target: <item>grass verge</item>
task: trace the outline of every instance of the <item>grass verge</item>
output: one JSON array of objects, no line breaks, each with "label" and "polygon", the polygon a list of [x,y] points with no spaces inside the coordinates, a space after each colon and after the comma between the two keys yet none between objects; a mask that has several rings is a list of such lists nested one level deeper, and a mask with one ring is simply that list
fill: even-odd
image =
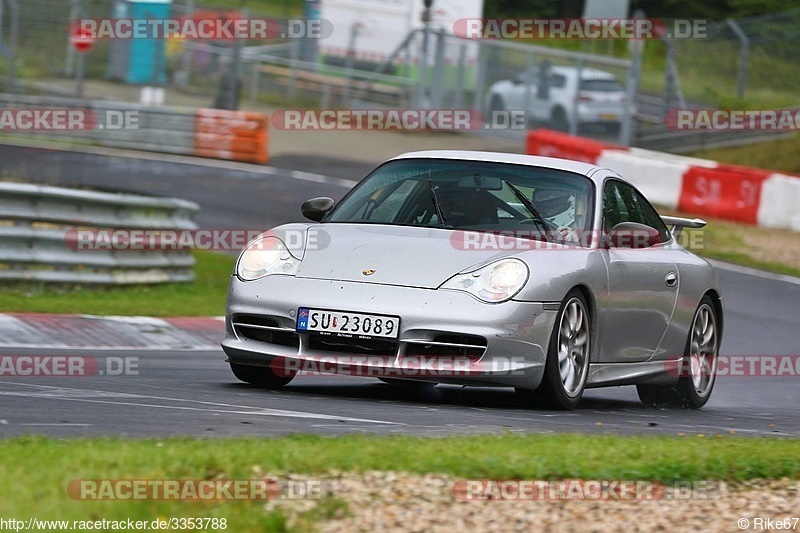
[{"label": "grass verge", "polygon": [[792,138],[774,141],[751,144],[735,147],[722,148],[693,152],[691,156],[727,163],[791,173],[800,174],[800,135],[796,135]]},{"label": "grass verge", "polygon": [[[90,479],[255,479],[266,473],[322,474],[333,471],[391,470],[423,474],[439,473],[458,478],[647,480],[662,481],[714,479],[734,482],[755,479],[800,478],[800,440],[719,436],[665,437],[562,435],[513,435],[509,434],[438,438],[351,435],[340,437],[297,435],[271,439],[255,438],[212,440],[177,438],[154,440],[134,440],[115,438],[63,440],[41,437],[25,437],[0,440],[0,516],[9,517],[32,511],[37,518],[70,520],[115,519],[151,520],[157,517],[226,517],[229,531],[285,530],[286,518],[276,511],[266,512],[263,502],[87,501],[70,499],[65,488],[71,481]],[[307,515],[309,521],[325,520],[331,513],[346,512],[334,497]]]},{"label": "grass verge", "polygon": [[[713,219],[700,216],[709,223],[705,228],[696,230],[688,229],[680,241],[690,250],[700,256],[776,273],[800,277],[800,233],[788,230],[766,229],[720,219]],[[685,213],[674,213],[678,216],[695,217]]]},{"label": "grass verge", "polygon": [[25,282],[7,284],[0,292],[0,309],[4,312],[70,313],[102,315],[189,316],[224,316],[227,286],[235,259],[231,256],[205,251],[196,251],[192,253],[197,261],[194,271],[196,278],[193,282],[152,285],[87,287],[83,286],[52,286],[48,284]]}]

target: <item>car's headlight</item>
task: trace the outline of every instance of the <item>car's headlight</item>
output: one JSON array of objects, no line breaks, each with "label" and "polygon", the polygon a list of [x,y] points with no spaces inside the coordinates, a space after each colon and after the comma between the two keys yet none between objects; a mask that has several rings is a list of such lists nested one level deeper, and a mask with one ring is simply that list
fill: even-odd
[{"label": "car's headlight", "polygon": [[283,242],[275,237],[261,237],[248,244],[238,259],[236,269],[237,276],[244,281],[252,281],[273,274],[295,275],[301,261],[294,257]]},{"label": "car's headlight", "polygon": [[524,287],[529,275],[529,269],[523,261],[513,258],[508,258],[487,265],[473,272],[456,275],[444,283],[440,288],[445,289],[465,291],[486,302],[495,303],[506,301],[514,297]]}]

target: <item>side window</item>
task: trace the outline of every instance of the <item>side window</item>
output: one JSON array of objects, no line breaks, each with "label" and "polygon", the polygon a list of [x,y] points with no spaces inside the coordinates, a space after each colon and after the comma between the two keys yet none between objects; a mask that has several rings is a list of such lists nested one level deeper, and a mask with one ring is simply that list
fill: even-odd
[{"label": "side window", "polygon": [[641,218],[644,221],[642,223],[658,230],[661,237],[661,242],[667,242],[672,238],[668,228],[659,215],[646,198],[634,189],[631,189],[634,200],[639,210]]},{"label": "side window", "polygon": [[610,180],[605,183],[603,193],[603,225],[606,232],[610,231],[614,226],[622,222],[629,221],[626,207],[620,197],[617,187],[618,181]]},{"label": "side window", "polygon": [[659,231],[663,243],[670,239],[670,234],[666,226],[656,211],[644,197],[630,185],[616,180],[611,180],[606,183],[604,191],[604,226],[606,231],[610,230],[613,226],[621,222],[633,222],[646,225]]}]

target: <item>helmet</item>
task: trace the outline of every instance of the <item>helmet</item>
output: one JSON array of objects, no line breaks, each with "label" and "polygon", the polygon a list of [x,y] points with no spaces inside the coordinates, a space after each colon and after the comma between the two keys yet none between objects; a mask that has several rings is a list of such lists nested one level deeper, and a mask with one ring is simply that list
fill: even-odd
[{"label": "helmet", "polygon": [[573,207],[573,203],[574,193],[565,190],[545,189],[537,189],[533,192],[532,201],[544,218],[552,218],[564,213]]}]

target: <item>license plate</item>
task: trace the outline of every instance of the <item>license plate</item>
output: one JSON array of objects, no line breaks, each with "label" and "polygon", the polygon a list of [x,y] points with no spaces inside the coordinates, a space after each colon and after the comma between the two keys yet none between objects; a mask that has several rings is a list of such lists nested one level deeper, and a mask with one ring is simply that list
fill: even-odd
[{"label": "license plate", "polygon": [[379,338],[389,338],[394,339],[398,338],[400,318],[395,316],[390,316],[305,308],[299,308],[298,312],[297,327],[298,332],[307,332],[340,337],[349,337],[362,339]]},{"label": "license plate", "polygon": [[617,120],[617,114],[611,113],[606,113],[604,114],[600,114],[601,121],[602,120]]}]

